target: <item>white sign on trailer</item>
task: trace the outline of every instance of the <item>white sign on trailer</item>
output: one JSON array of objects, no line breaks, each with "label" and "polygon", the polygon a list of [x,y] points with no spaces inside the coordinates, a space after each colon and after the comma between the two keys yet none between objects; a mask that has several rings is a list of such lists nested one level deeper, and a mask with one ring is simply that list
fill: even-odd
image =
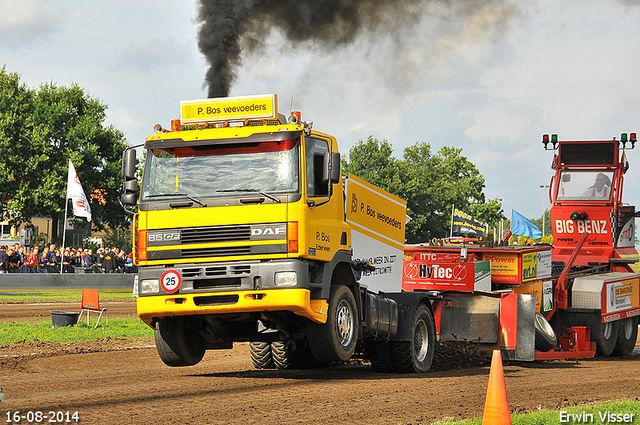
[{"label": "white sign on trailer", "polygon": [[361,283],[373,292],[401,292],[406,216],[406,201],[405,201],[351,174],[346,181],[346,221],[351,227],[353,259],[368,261],[375,267],[375,271],[363,271]]}]

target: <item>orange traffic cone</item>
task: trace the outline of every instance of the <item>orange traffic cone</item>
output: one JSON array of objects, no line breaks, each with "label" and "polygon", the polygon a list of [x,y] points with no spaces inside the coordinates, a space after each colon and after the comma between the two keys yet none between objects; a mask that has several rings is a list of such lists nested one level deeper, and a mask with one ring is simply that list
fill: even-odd
[{"label": "orange traffic cone", "polygon": [[501,354],[501,350],[494,350],[493,353],[488,386],[483,416],[482,425],[511,425],[511,418],[507,399],[503,368]]}]

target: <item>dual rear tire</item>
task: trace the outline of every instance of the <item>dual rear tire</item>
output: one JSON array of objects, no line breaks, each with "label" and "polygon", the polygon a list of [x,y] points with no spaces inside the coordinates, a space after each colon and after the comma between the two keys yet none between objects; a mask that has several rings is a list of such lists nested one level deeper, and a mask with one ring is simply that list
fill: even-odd
[{"label": "dual rear tire", "polygon": [[295,349],[295,342],[291,341],[283,342],[251,342],[250,345],[251,360],[255,368],[260,369],[290,369],[294,367],[296,353]]},{"label": "dual rear tire", "polygon": [[422,373],[427,372],[431,367],[435,352],[435,323],[430,309],[425,304],[418,304],[412,320],[412,337],[410,341],[393,341],[389,342],[379,341],[372,341],[367,343],[365,353],[371,364],[372,369],[377,372]]},{"label": "dual rear tire", "polygon": [[391,342],[390,347],[391,356],[395,371],[403,373],[420,373],[427,372],[431,367],[435,351],[435,324],[432,313],[427,306],[423,304],[419,304],[414,314],[412,330],[412,341],[395,341]]},{"label": "dual rear tire", "polygon": [[[353,293],[347,286],[332,286],[328,302],[329,308],[326,324],[310,323],[307,332],[309,346],[315,358],[321,362],[343,362],[349,360],[354,353],[358,339],[359,322],[356,303]],[[372,364],[372,369],[383,372],[390,372],[394,371],[404,373],[426,372],[430,369],[435,351],[435,323],[430,309],[424,304],[418,304],[411,322],[411,339],[407,341],[393,341],[389,343],[382,341],[375,341],[367,343],[366,354]]]}]

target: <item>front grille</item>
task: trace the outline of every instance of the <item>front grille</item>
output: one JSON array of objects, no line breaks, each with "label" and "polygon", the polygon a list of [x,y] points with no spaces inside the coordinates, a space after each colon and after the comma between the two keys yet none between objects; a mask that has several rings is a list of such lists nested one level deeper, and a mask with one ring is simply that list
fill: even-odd
[{"label": "front grille", "polygon": [[209,289],[220,288],[241,287],[241,278],[219,278],[217,279],[199,279],[193,281],[193,289]]},{"label": "front grille", "polygon": [[181,240],[182,244],[189,244],[206,243],[240,241],[249,241],[251,236],[251,228],[247,225],[242,226],[221,226],[181,229]]},{"label": "front grille", "polygon": [[229,305],[235,304],[239,301],[239,297],[236,293],[232,295],[219,295],[199,297],[194,297],[194,303],[198,306],[206,306]]},{"label": "front grille", "polygon": [[201,277],[212,277],[232,275],[249,275],[251,271],[251,265],[223,265],[219,266],[184,268],[181,272],[183,277],[187,279]]},{"label": "front grille", "polygon": [[[170,250],[148,251],[148,261],[163,260],[168,260],[184,258],[195,258],[218,257],[242,255],[260,255],[282,253],[287,253],[287,244],[271,244],[267,245],[253,245],[241,246],[200,248],[176,250]],[[212,273],[217,273],[213,268]],[[198,270],[194,273],[200,273]]]},{"label": "front grille", "polygon": [[220,256],[243,255],[251,254],[251,246],[239,246],[237,247],[197,248],[198,249],[183,249],[181,252],[181,257],[184,258],[213,257]]}]

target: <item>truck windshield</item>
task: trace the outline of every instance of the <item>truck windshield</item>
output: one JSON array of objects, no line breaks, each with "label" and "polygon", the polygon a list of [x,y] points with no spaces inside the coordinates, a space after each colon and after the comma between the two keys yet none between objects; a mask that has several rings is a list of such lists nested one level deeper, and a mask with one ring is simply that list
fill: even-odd
[{"label": "truck windshield", "polygon": [[556,199],[559,201],[567,201],[596,200],[601,201],[610,199],[613,174],[613,171],[597,171],[593,170],[587,171],[573,171],[563,170],[560,175],[560,180],[558,186],[558,190]]},{"label": "truck windshield", "polygon": [[172,197],[177,193],[201,199],[215,197],[234,196],[234,190],[246,197],[247,190],[272,194],[286,194],[295,193],[300,190],[299,175],[299,139],[294,140],[215,146],[178,147],[149,149],[147,152],[145,170],[141,186],[141,200],[157,200]]}]

